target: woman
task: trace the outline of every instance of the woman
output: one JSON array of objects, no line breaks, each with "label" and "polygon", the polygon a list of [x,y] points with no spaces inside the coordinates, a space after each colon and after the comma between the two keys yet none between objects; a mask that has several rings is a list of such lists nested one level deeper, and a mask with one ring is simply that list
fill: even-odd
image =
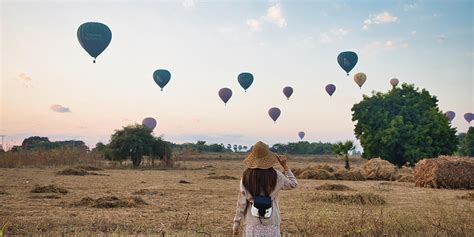
[{"label": "woman", "polygon": [[[239,235],[239,226],[242,220],[244,221],[243,236],[281,236],[280,227],[281,220],[278,199],[278,194],[280,190],[287,190],[296,188],[297,184],[297,180],[287,165],[287,158],[284,156],[280,156],[270,151],[267,145],[260,141],[253,146],[251,154],[243,161],[247,169],[244,171],[240,185],[240,192],[238,198],[236,211],[233,228],[234,235]],[[278,161],[283,168],[285,174],[272,168]],[[271,204],[271,208],[262,208],[262,203],[266,203]]]}]

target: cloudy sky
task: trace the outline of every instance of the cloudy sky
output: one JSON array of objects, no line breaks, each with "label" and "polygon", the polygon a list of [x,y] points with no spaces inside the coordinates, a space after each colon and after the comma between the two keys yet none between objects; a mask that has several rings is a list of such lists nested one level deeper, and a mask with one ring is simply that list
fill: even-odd
[{"label": "cloudy sky", "polygon": [[[107,142],[115,129],[134,123],[140,123],[145,116],[157,118],[158,125],[154,133],[174,142],[194,142],[199,139],[213,142],[249,145],[260,139],[269,143],[298,141],[297,131],[305,131],[307,141],[336,141],[354,138],[350,108],[361,99],[363,94],[390,89],[389,80],[394,77],[428,90],[438,97],[440,109],[444,111],[453,110],[457,115],[452,125],[464,133],[469,126],[461,116],[467,112],[474,112],[474,76],[473,1],[273,1],[133,1],[133,5],[124,1],[1,1],[1,113],[0,134],[7,134],[7,144],[14,144],[31,135],[49,136],[51,140],[80,139],[93,146],[98,141]],[[78,42],[76,32],[80,24],[92,21],[103,22],[112,30],[112,42],[95,64]],[[359,62],[348,78],[336,62],[338,52],[350,50],[359,53]],[[170,82],[162,92],[152,79],[153,70],[166,68],[173,74]],[[237,75],[245,70],[254,73],[255,81],[246,94],[237,82]],[[233,96],[225,107],[216,92],[224,86],[233,89]],[[351,77],[355,72],[365,72],[369,78],[360,90]],[[281,108],[282,114],[277,123],[273,123],[266,113],[273,106]],[[331,99],[323,89],[327,83],[334,83],[338,88]],[[288,85],[295,89],[289,101],[282,95],[282,88]]]}]

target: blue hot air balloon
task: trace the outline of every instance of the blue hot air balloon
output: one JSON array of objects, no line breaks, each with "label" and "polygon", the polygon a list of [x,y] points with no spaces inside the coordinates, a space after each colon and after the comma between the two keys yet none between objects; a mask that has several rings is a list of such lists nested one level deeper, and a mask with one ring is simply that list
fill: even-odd
[{"label": "blue hot air balloon", "polygon": [[112,35],[111,31],[108,26],[102,23],[94,22],[87,22],[80,25],[77,31],[77,36],[79,41],[81,45],[87,52],[91,56],[94,58],[93,62],[95,63],[96,59],[108,46],[111,41]]},{"label": "blue hot air balloon", "polygon": [[252,74],[248,72],[243,72],[238,75],[238,81],[240,85],[241,85],[245,92],[250,87],[253,82],[254,78]]},{"label": "blue hot air balloon", "polygon": [[358,59],[358,57],[356,53],[351,51],[346,51],[340,53],[337,58],[338,63],[342,69],[343,68],[345,72],[346,70],[347,75],[349,75],[349,72],[354,68],[357,63]]},{"label": "blue hot air balloon", "polygon": [[153,78],[155,82],[161,89],[162,92],[163,90],[163,89],[170,80],[171,76],[171,74],[168,70],[162,69],[157,69],[153,74]]}]

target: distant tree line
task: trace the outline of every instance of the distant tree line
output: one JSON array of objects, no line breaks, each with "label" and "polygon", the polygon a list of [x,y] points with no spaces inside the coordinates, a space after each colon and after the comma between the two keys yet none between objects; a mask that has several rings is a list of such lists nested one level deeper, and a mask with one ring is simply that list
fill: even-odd
[{"label": "distant tree line", "polygon": [[332,154],[333,152],[333,144],[329,143],[316,142],[310,143],[306,141],[301,141],[296,143],[290,143],[292,142],[285,144],[278,143],[272,146],[272,150],[273,150],[278,153],[294,154],[303,155],[307,154],[310,155],[317,155]]},{"label": "distant tree line", "polygon": [[88,147],[83,141],[79,140],[56,141],[52,142],[47,137],[33,136],[27,138],[23,140],[21,146],[13,146],[11,150],[12,152],[27,151],[42,151],[62,149],[73,149],[79,151],[86,152],[90,151]]}]

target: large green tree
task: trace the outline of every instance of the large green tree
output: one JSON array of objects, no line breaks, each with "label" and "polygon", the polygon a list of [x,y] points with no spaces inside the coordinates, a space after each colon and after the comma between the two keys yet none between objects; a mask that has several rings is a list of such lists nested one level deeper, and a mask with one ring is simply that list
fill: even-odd
[{"label": "large green tree", "polygon": [[139,167],[142,161],[143,156],[148,155],[148,156],[164,158],[168,159],[171,155],[169,144],[165,142],[160,138],[153,137],[149,128],[141,125],[131,125],[118,130],[117,130],[112,134],[110,143],[108,147],[113,160],[122,160],[131,159],[134,167]]},{"label": "large green tree", "polygon": [[451,127],[447,117],[439,110],[437,98],[424,89],[420,90],[413,85],[404,84],[400,87],[396,87],[385,93],[377,92],[373,92],[371,97],[364,95],[363,100],[352,107],[352,120],[356,122],[355,129],[355,135],[359,139],[364,150],[363,157],[368,159],[376,157],[380,157],[393,163],[400,166],[408,162],[414,164],[421,159],[426,158],[432,158],[441,155],[451,155],[457,148],[456,129]]},{"label": "large green tree", "polygon": [[468,131],[465,136],[462,144],[462,148],[464,152],[464,155],[472,157],[474,157],[474,127],[469,127]]}]

